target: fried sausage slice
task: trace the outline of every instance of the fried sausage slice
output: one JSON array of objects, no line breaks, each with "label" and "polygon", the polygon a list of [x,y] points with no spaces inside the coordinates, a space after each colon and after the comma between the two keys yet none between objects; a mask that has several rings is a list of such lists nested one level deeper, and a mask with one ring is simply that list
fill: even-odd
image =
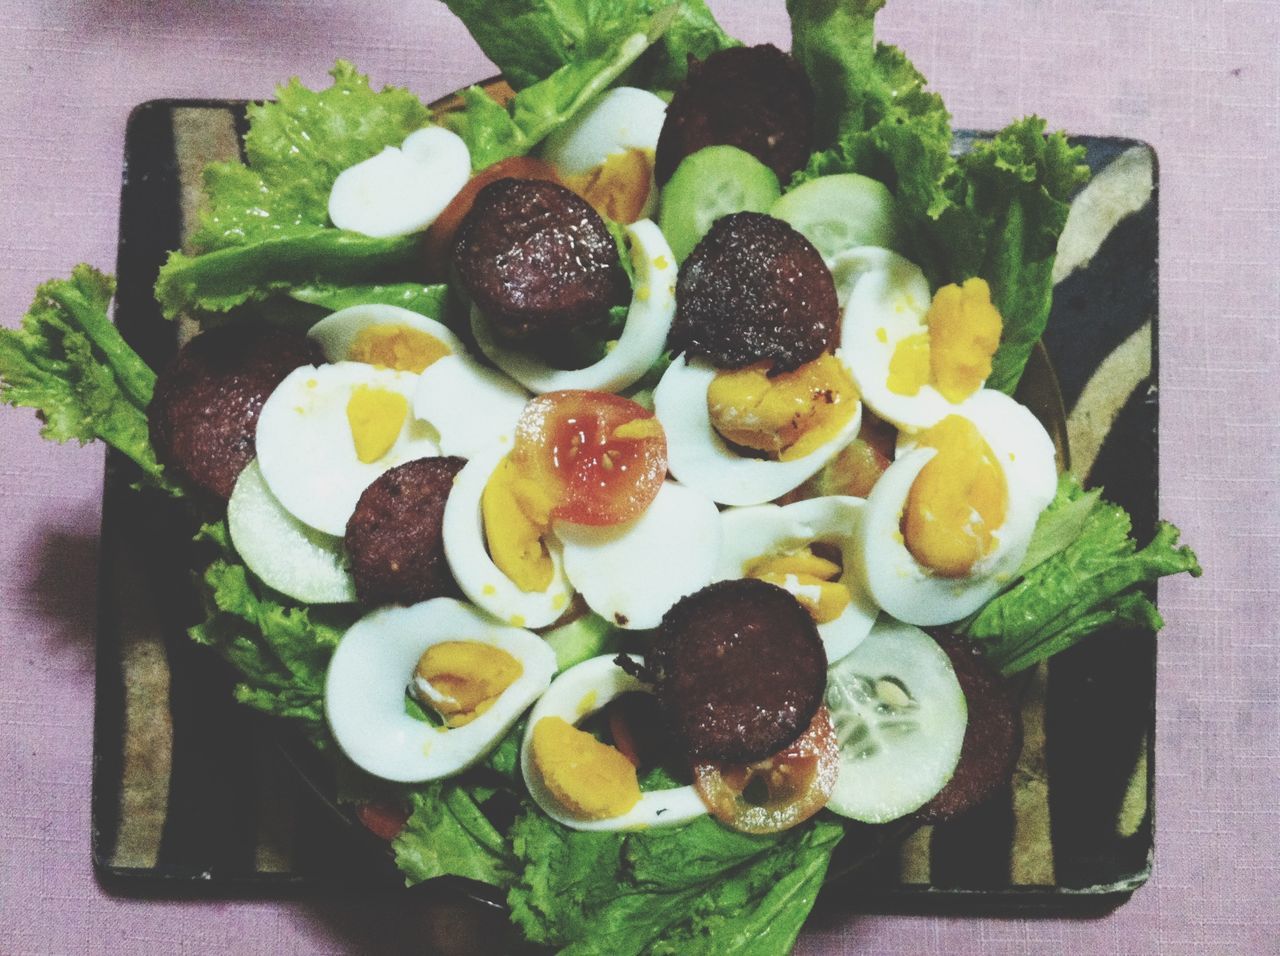
[{"label": "fried sausage slice", "polygon": [[545,344],[569,332],[603,321],[611,307],[625,302],[629,287],[615,240],[602,219],[588,203],[563,186],[546,181],[505,178],[483,187],[459,228],[453,247],[453,263],[467,292],[499,335],[511,341]]},{"label": "fried sausage slice", "polygon": [[731,145],[747,151],[773,170],[784,187],[794,173],[806,164],[814,146],[815,99],[811,84],[797,61],[774,46],[769,44],[720,50],[701,61],[691,61],[686,81],[675,94],[669,106],[656,149],[655,172],[659,184],[666,183],[684,157],[711,145]]},{"label": "fried sausage slice", "polygon": [[658,699],[670,730],[692,760],[744,763],[765,759],[794,741],[808,727],[823,698],[827,662],[824,648],[812,618],[788,591],[757,579],[716,582],[682,599],[664,615],[648,663],[653,673]]},{"label": "fried sausage slice", "polygon": [[255,457],[255,431],[262,404],[282,380],[296,368],[322,360],[319,351],[302,334],[263,325],[236,324],[209,330],[190,340],[158,376],[148,414],[151,440],[162,463],[176,472],[181,479],[219,499],[228,500],[242,469]]},{"label": "fried sausage slice", "polygon": [[443,552],[442,525],[445,504],[454,481],[466,460],[452,456],[413,460],[384,472],[363,492],[346,527],[345,544],[359,601],[372,605],[392,603],[407,605],[432,598],[458,593]]},{"label": "fried sausage slice", "polygon": [[719,218],[681,267],[677,283],[677,313],[668,339],[672,348],[708,358],[717,368],[737,368],[767,359],[774,361],[772,373],[788,371],[819,357],[838,334],[839,312],[834,281],[820,254],[804,236],[782,221],[761,213],[741,212]]},{"label": "fried sausage slice", "polygon": [[968,703],[968,721],[959,762],[951,779],[943,789],[916,813],[916,818],[926,823],[938,823],[954,818],[984,802],[1009,783],[1022,744],[1022,732],[1018,706],[1009,681],[991,667],[974,644],[964,638],[947,634],[934,634],[935,639],[949,657]]}]

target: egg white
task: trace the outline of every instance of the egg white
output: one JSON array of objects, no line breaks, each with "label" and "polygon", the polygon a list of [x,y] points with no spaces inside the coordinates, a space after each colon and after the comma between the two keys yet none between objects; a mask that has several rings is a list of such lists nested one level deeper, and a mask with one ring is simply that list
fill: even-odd
[{"label": "egg white", "polygon": [[546,543],[553,567],[552,581],[544,592],[524,592],[495,565],[487,550],[481,500],[486,485],[501,460],[511,449],[501,444],[481,451],[471,458],[456,477],[446,503],[442,525],[443,546],[450,571],[464,594],[477,605],[499,619],[520,627],[544,627],[559,619],[570,606],[573,591],[566,578],[560,544],[552,534],[547,536]]},{"label": "egg white", "polygon": [[268,487],[284,508],[307,525],[334,536],[344,536],[347,523],[364,489],[387,470],[410,460],[438,455],[439,450],[434,429],[409,413],[393,446],[383,457],[369,464],[358,459],[346,411],[351,396],[358,387],[367,386],[399,393],[411,403],[418,375],[354,362],[340,362],[335,364],[299,367],[280,383],[263,405],[256,431],[257,460]]},{"label": "egg white", "polygon": [[331,188],[328,203],[329,218],[336,227],[380,238],[405,235],[426,229],[465,185],[471,175],[471,160],[468,148],[461,138],[443,127],[431,126],[412,132],[399,148],[389,146],[376,155],[342,171]]},{"label": "egg white", "polygon": [[[529,631],[505,626],[466,604],[447,598],[438,598],[411,606],[378,609],[361,619],[346,632],[334,652],[325,680],[325,705],[328,722],[341,749],[358,766],[377,777],[398,782],[420,782],[455,775],[482,759],[549,685],[556,668],[555,654],[544,640]],[[431,646],[453,640],[484,643],[507,653],[521,663],[522,673],[483,714],[463,726],[452,728],[428,724],[405,713],[405,688],[413,681],[418,660]]]},{"label": "egg white", "polygon": [[351,306],[332,313],[319,321],[308,332],[308,338],[319,345],[327,361],[333,363],[350,360],[350,351],[357,334],[371,326],[397,326],[410,328],[428,335],[444,344],[453,354],[465,354],[465,346],[451,330],[440,322],[399,306],[373,303]]},{"label": "egg white", "polygon": [[682,354],[671,363],[654,392],[654,409],[667,437],[668,462],[671,473],[682,483],[705,494],[718,503],[730,505],[751,505],[771,501],[794,489],[815,473],[857,436],[861,421],[861,403],[849,421],[836,435],[807,455],[788,461],[776,461],[740,455],[723,440],[711,423],[706,394],[718,371],[704,359],[687,360]]},{"label": "egg white", "polygon": [[530,794],[541,809],[553,819],[571,829],[586,831],[609,831],[641,829],[685,823],[709,812],[692,785],[642,793],[639,802],[625,814],[598,820],[583,819],[569,813],[546,787],[532,755],[532,729],[544,717],[558,717],[574,725],[623,694],[631,692],[653,693],[649,686],[623,671],[614,661],[614,655],[602,655],[575,665],[558,676],[530,712],[521,749],[521,770]]},{"label": "egg white", "polygon": [[[835,663],[857,647],[871,630],[879,611],[858,575],[857,531],[865,504],[864,500],[853,496],[824,496],[781,506],[770,504],[728,509],[721,513],[723,540],[715,580],[737,579],[743,577],[748,566],[762,557],[796,551],[815,542],[832,545],[840,550],[843,571],[837,582],[849,592],[852,601],[836,619],[817,626],[830,663]],[[786,588],[796,594],[804,585]]]},{"label": "egg white", "polygon": [[1053,442],[1031,412],[1003,393],[983,389],[960,405],[955,412],[971,419],[992,450],[1005,475],[1008,499],[1004,523],[993,532],[994,549],[977,562],[966,577],[948,578],[934,574],[911,555],[902,537],[901,521],[910,489],[920,471],[936,453],[935,449],[917,445],[912,437],[900,437],[897,457],[873,487],[864,510],[854,555],[859,577],[877,604],[900,621],[923,627],[958,621],[982,606],[1011,580],[1025,556],[1038,516],[1052,499],[1057,484]]},{"label": "egg white", "polygon": [[418,418],[431,423],[437,430],[442,453],[468,458],[484,448],[499,444],[510,446],[514,439],[515,427],[528,399],[528,393],[509,377],[479,364],[463,352],[441,357],[420,374],[413,402],[414,413]]},{"label": "egg white", "polygon": [[563,547],[565,574],[593,611],[622,628],[641,629],[656,627],[667,610],[680,599],[711,582],[721,538],[720,516],[715,504],[705,495],[668,480],[648,508],[635,520],[612,526],[590,526],[557,521],[553,528]]},{"label": "egg white", "polygon": [[241,472],[228,503],[227,520],[232,544],[248,568],[269,587],[299,601],[310,604],[343,603],[356,601],[354,581],[347,567],[342,539],[319,532],[295,518],[281,506],[269,489],[255,459]]},{"label": "egg white", "polygon": [[889,367],[899,342],[929,329],[925,321],[932,299],[930,287],[919,267],[897,254],[877,247],[862,247],[836,257],[834,268],[838,288],[847,298],[841,324],[841,346],[863,400],[879,417],[908,432],[928,427],[958,408],[930,384],[924,384],[915,395],[903,395],[889,390]]},{"label": "egg white", "polygon": [[614,347],[598,361],[581,369],[565,370],[554,368],[536,356],[507,347],[498,341],[483,314],[474,306],[471,311],[472,330],[478,347],[497,366],[528,389],[538,394],[565,389],[583,389],[616,393],[638,381],[662,355],[675,311],[676,259],[657,225],[646,219],[623,227],[631,243],[631,256],[635,271],[635,285],[624,328]]}]

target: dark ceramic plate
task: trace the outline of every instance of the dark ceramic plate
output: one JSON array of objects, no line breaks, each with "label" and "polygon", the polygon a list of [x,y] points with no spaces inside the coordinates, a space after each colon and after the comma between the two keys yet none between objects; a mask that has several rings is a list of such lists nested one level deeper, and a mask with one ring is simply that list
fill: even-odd
[{"label": "dark ceramic plate", "polygon": [[[113,888],[168,893],[387,892],[401,883],[384,848],[332,802],[334,789],[321,762],[269,721],[232,702],[234,675],[184,634],[200,616],[189,581],[191,519],[178,507],[130,492],[128,464],[113,454],[108,460],[104,500],[93,802],[93,854],[98,873]],[[827,894],[863,909],[1094,910],[1123,900],[1149,873],[1153,844],[1154,634],[1140,631],[1100,635],[1024,678],[1024,750],[1009,788],[962,818],[937,827],[852,829],[832,868],[840,877]],[[1131,512],[1140,539],[1153,531],[1156,497],[1156,404],[1154,367],[1157,211],[1153,155],[1145,145],[1122,139],[1081,137],[1090,166],[1129,189],[1136,211],[1115,222],[1105,214],[1084,229],[1089,261],[1060,281],[1044,352],[1035,355],[1020,395],[1051,428],[1064,461],[1068,435],[1076,469]],[[156,101],[138,107],[128,124],[122,197],[116,321],[127,339],[154,367],[176,348],[176,327],[161,317],[150,292],[159,267],[170,249],[179,248],[200,205],[200,171],[208,160],[236,158],[244,125],[243,102]]]}]

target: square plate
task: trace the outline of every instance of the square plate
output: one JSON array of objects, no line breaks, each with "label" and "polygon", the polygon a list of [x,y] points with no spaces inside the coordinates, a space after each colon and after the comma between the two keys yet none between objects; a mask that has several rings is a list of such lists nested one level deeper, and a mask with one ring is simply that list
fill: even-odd
[{"label": "square plate", "polygon": [[[130,491],[127,461],[109,456],[104,501],[93,786],[93,857],[100,876],[123,892],[164,883],[162,892],[269,893],[322,888],[379,894],[402,884],[384,849],[310,792],[328,787],[313,768],[292,766],[276,723],[233,703],[231,670],[188,639],[184,629],[202,617],[191,585],[190,536],[196,525],[181,507]],[[1024,677],[1024,749],[1011,785],[987,804],[948,824],[918,829],[856,874],[834,883],[827,895],[872,910],[1093,911],[1120,903],[1149,876],[1153,847],[1155,640],[1150,632],[1128,631],[1097,636]],[[1105,207],[1083,228],[1089,260],[1059,282],[1046,342],[1055,370],[1036,376],[1041,391],[1061,391],[1076,470],[1132,514],[1138,539],[1150,537],[1155,523],[1157,418],[1155,363],[1157,199],[1153,153],[1146,145],[1125,139],[1077,137],[1095,174],[1103,171],[1138,210],[1116,222]],[[152,101],[135,109],[127,127],[115,319],[125,337],[154,368],[176,348],[175,325],[162,319],[151,292],[168,250],[179,248],[201,205],[201,171],[208,160],[237,158],[245,122],[243,101]],[[977,134],[960,132],[956,147],[965,149]]]}]

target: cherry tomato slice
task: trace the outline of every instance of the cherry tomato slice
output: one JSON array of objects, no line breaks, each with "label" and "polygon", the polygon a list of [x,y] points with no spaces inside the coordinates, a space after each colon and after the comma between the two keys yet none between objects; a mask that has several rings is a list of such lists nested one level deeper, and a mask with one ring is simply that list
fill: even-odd
[{"label": "cherry tomato slice", "polygon": [[582,390],[563,390],[536,397],[528,403],[517,426],[513,457],[519,467],[551,489],[557,502],[550,517],[587,525],[612,525],[635,518],[643,512],[658,494],[667,471],[666,441],[660,425],[651,412],[636,403],[616,395]]},{"label": "cherry tomato slice", "polygon": [[746,765],[715,763],[696,764],[693,769],[695,787],[712,815],[726,825],[738,831],[757,834],[779,832],[807,820],[826,804],[835,785],[839,766],[839,744],[826,706],[819,709],[806,732],[785,749],[762,761]]},{"label": "cherry tomato slice", "polygon": [[433,278],[444,278],[448,276],[450,255],[454,236],[460,224],[470,210],[479,191],[490,183],[503,178],[546,180],[559,183],[560,179],[552,166],[541,160],[524,155],[502,160],[474,174],[436,219],[427,231],[424,247],[427,263]]},{"label": "cherry tomato slice", "polygon": [[410,815],[408,808],[400,804],[391,802],[376,801],[359,804],[356,808],[356,814],[361,823],[371,832],[385,841],[392,841],[402,830]]}]

